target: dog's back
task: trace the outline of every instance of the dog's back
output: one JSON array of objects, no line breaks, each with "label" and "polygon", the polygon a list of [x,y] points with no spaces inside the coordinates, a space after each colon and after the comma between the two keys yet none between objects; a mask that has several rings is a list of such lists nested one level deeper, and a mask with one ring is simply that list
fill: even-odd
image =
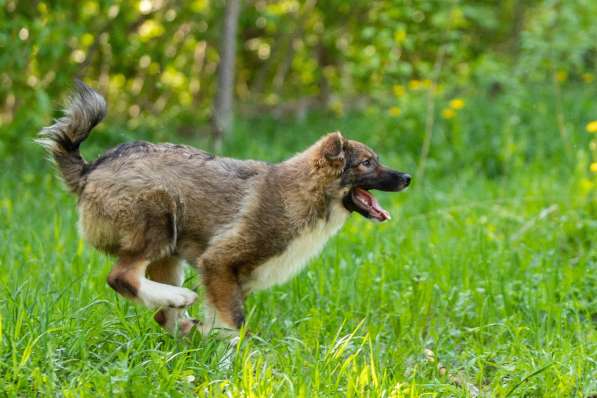
[{"label": "dog's back", "polygon": [[233,222],[238,215],[244,198],[258,179],[263,177],[268,167],[266,163],[215,157],[206,152],[182,145],[135,142],[121,145],[107,152],[96,161],[88,166],[81,177],[85,180],[80,193],[79,205],[81,228],[88,241],[98,249],[115,254],[121,251],[149,253],[158,257],[168,255],[177,250],[181,237],[192,237],[194,256],[206,246],[209,240],[218,230]]}]

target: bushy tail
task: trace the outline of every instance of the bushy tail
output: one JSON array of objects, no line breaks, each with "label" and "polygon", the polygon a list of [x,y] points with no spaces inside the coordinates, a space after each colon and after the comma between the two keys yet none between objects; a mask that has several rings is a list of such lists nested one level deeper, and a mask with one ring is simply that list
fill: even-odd
[{"label": "bushy tail", "polygon": [[78,194],[82,188],[81,180],[86,164],[79,151],[80,144],[86,139],[90,132],[104,117],[106,113],[106,104],[104,98],[98,93],[80,81],[76,80],[76,89],[68,101],[64,116],[57,120],[53,125],[43,128],[39,134],[36,142],[43,146],[53,158],[66,184],[72,192]]}]

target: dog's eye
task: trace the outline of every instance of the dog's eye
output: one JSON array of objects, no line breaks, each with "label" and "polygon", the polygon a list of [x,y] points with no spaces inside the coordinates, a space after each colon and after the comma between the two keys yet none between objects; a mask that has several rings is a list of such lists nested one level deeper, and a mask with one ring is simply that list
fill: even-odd
[{"label": "dog's eye", "polygon": [[362,165],[366,167],[368,167],[372,164],[371,163],[370,159],[367,159],[363,161],[362,160],[361,165]]}]

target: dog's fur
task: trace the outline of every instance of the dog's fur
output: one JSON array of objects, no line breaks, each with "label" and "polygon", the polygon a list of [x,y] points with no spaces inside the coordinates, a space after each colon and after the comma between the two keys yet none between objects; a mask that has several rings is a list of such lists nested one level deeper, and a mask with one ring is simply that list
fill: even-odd
[{"label": "dog's fur", "polygon": [[410,176],[379,166],[377,155],[364,144],[347,139],[337,132],[326,135],[306,150],[279,164],[217,157],[188,146],[139,142],[127,143],[108,151],[92,163],[85,162],[79,152],[79,146],[106,113],[105,100],[97,93],[79,81],[64,116],[51,126],[42,130],[39,141],[52,155],[68,188],[79,197],[80,229],[91,245],[118,258],[108,277],[108,284],[121,295],[157,310],[155,320],[171,332],[187,333],[197,323],[187,317],[185,308],[194,303],[198,295],[183,286],[182,259],[200,271],[207,295],[205,320],[199,327],[204,333],[215,327],[237,330],[244,322],[243,301],[250,292],[284,282],[300,271],[308,260],[319,252],[328,239],[338,231],[352,210],[382,220],[389,218],[389,214],[378,207],[364,205],[355,199],[355,189],[379,189],[396,192],[409,184]]}]

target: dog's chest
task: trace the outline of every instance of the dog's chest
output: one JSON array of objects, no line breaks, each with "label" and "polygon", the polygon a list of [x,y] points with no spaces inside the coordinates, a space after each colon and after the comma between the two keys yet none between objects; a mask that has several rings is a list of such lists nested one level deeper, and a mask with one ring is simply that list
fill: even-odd
[{"label": "dog's chest", "polygon": [[319,221],[314,227],[305,231],[298,236],[291,242],[283,253],[270,259],[263,264],[259,266],[253,271],[246,286],[252,291],[265,289],[274,285],[281,284],[286,282],[303,269],[309,260],[320,252],[327,241],[339,230],[346,220],[348,213],[340,204],[333,208],[327,221],[323,220]]}]

